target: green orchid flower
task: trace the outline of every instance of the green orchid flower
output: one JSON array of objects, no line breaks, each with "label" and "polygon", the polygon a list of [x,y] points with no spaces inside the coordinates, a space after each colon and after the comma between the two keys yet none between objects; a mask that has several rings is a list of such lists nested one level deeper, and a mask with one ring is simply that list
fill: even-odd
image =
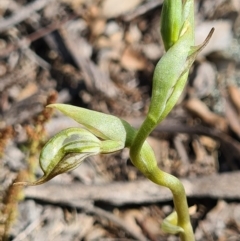
[{"label": "green orchid flower", "polygon": [[139,170],[150,180],[159,185],[164,186],[170,189],[173,195],[175,211],[166,218],[162,224],[162,229],[169,233],[175,234],[179,234],[182,241],[195,241],[188,211],[188,207],[184,188],[181,182],[175,177],[159,169],[153,150],[146,140],[149,135],[154,129],[169,113],[175,105],[184,89],[190,69],[197,55],[208,42],[213,32],[212,29],[204,43],[198,46],[194,46],[194,0],[164,0],[162,9],[161,22],[161,34],[166,52],[157,64],[154,70],[152,96],[148,113],[139,130],[134,129],[129,123],[117,117],[94,111],[82,108],[64,104],[54,104],[47,107],[55,108],[82,125],[82,128],[70,128],[62,131],[49,140],[43,148],[40,155],[40,165],[44,174],[42,178],[32,183],[21,183],[19,184],[36,185],[44,183],[57,175],[75,168],[79,166],[85,158],[93,155],[110,153],[118,151],[124,148],[130,148],[130,158],[133,164]]},{"label": "green orchid flower", "polygon": [[[65,129],[57,134],[48,141],[43,148],[40,154],[39,162],[44,174],[43,177],[36,181],[31,183],[20,183],[27,185],[39,185],[48,181],[57,175],[77,168],[82,162],[86,158],[93,155],[112,153],[131,146],[137,131],[127,122],[117,117],[110,115],[66,104],[54,104],[47,106],[50,108],[55,108],[76,121],[85,128],[78,127]],[[139,166],[140,170],[146,169],[145,173],[152,172],[150,171],[158,166],[152,149],[146,140],[141,151],[142,155],[142,160]]]},{"label": "green orchid flower", "polygon": [[94,155],[101,153],[101,141],[94,135],[88,131],[82,128],[69,128],[60,132],[47,142],[41,152],[40,157],[40,167],[44,173],[43,177],[35,182],[27,184],[30,185],[39,185],[44,183],[48,181],[57,175],[74,169],[80,165],[85,158]]}]

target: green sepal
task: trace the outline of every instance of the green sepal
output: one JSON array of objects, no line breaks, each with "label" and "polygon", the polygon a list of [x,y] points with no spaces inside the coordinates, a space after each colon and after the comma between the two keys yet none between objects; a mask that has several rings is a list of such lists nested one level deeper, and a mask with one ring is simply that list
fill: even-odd
[{"label": "green sepal", "polygon": [[125,147],[129,146],[131,141],[133,137],[133,131],[130,125],[125,121],[117,117],[103,113],[98,112],[79,107],[74,106],[65,104],[51,104],[46,107],[55,108],[60,111],[65,115],[73,119],[80,124],[84,126],[95,135],[99,137],[104,140],[109,140],[123,142]]}]

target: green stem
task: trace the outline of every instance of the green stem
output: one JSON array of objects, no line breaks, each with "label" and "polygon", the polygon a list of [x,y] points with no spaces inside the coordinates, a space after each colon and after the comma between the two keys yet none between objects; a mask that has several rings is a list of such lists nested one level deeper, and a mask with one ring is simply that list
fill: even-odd
[{"label": "green stem", "polygon": [[[156,167],[151,169],[153,171],[149,172],[144,172],[142,171],[145,176],[153,182],[159,185],[164,186],[170,189],[173,195],[173,199],[175,210],[176,210],[178,219],[177,220],[177,226],[181,227],[184,231],[183,233],[180,233],[181,240],[184,241],[193,241],[195,240],[194,235],[191,224],[188,210],[188,206],[185,191],[183,186],[181,182],[175,177],[171,175],[160,170],[160,169]],[[133,158],[132,160],[135,165]],[[135,162],[137,158],[136,157]]]},{"label": "green stem", "polygon": [[[147,163],[143,166],[148,168],[142,168],[142,160],[140,154],[141,149],[145,140],[150,133],[155,128],[154,121],[148,116],[140,128],[135,137],[130,149],[130,156],[133,163],[145,176],[153,182],[159,185],[164,186],[170,189],[173,195],[174,206],[177,213],[178,219],[178,224],[185,232],[180,234],[180,236],[182,241],[195,241],[194,236],[188,212],[188,206],[185,191],[183,186],[181,182],[175,177],[169,174],[164,172],[157,167],[151,164],[149,159],[149,164]],[[151,121],[152,125],[148,122]]]},{"label": "green stem", "polygon": [[153,118],[151,118],[148,114],[146,118],[137,132],[131,145],[130,152],[130,158],[134,160],[139,154],[145,141],[151,132],[152,132],[156,125],[157,121]]},{"label": "green stem", "polygon": [[164,186],[170,189],[173,195],[173,200],[176,212],[177,212],[178,219],[178,223],[177,225],[182,228],[183,228],[184,232],[185,233],[180,233],[181,240],[184,241],[194,241],[195,239],[190,220],[187,201],[185,191],[183,186],[181,182],[175,177],[169,174],[164,172],[159,169],[155,169],[151,176],[149,178],[150,180],[159,185]]},{"label": "green stem", "polygon": [[[177,225],[183,229],[185,233],[181,233],[180,236],[182,241],[195,241],[194,234],[192,228],[188,211],[188,206],[185,191],[183,186],[181,182],[175,177],[169,174],[164,172],[158,168],[152,160],[146,160],[147,163],[143,164],[141,156],[141,150],[146,139],[153,130],[157,125],[159,121],[165,118],[176,102],[182,90],[177,94],[177,98],[169,102],[168,103],[165,110],[162,114],[161,118],[157,120],[148,113],[146,118],[140,128],[137,132],[130,148],[130,156],[133,163],[145,176],[153,182],[159,185],[164,186],[170,189],[173,195],[173,200],[176,212],[178,217],[178,221]],[[186,82],[187,74],[184,74],[182,84]]]}]

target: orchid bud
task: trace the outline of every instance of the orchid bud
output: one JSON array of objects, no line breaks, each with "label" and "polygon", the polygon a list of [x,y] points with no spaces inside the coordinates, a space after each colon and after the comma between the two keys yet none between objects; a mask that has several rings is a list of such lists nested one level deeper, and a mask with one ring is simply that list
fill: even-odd
[{"label": "orchid bud", "polygon": [[161,30],[161,34],[165,48],[166,52],[173,44],[175,44],[179,38],[180,31],[182,26],[182,0],[165,0],[163,3],[161,17],[161,24],[160,28]]}]

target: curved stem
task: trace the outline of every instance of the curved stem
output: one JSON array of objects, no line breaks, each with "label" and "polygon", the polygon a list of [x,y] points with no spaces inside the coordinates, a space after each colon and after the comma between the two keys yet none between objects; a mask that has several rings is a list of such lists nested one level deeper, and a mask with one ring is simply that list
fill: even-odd
[{"label": "curved stem", "polygon": [[[185,232],[180,234],[180,236],[182,241],[195,241],[194,234],[192,228],[188,211],[188,208],[186,196],[184,188],[181,182],[175,177],[169,174],[164,172],[158,168],[156,163],[152,160],[146,160],[145,163],[141,156],[141,152],[144,143],[146,139],[158,123],[158,120],[155,120],[151,115],[147,115],[145,120],[137,132],[130,148],[130,157],[134,165],[149,179],[153,182],[159,185],[164,186],[170,189],[173,195],[174,206],[177,213],[178,219],[178,224]],[[165,118],[166,113],[163,113]]]},{"label": "curved stem", "polygon": [[[173,200],[178,219],[176,224],[184,230],[180,235],[182,241],[195,241],[189,215],[186,196],[184,188],[181,182],[176,177],[164,172],[158,168],[154,155],[144,143],[146,139],[153,130],[168,114],[176,103],[184,88],[188,75],[189,70],[193,62],[194,58],[188,60],[190,47],[194,45],[194,0],[187,0],[179,1],[167,0],[163,2],[165,7],[162,16],[162,32],[163,40],[171,45],[171,47],[158,63],[155,69],[153,79],[153,85],[152,98],[147,116],[140,128],[137,132],[130,146],[130,157],[134,165],[150,180],[159,185],[169,188],[173,194]],[[177,33],[179,29],[173,24],[174,21],[179,22],[182,17],[182,27],[179,38],[176,40],[176,44],[172,45],[171,41],[169,42],[169,36],[171,38],[173,33]],[[169,71],[169,66],[173,66],[174,70],[173,72]],[[173,32],[169,28],[169,24],[171,25]],[[168,25],[165,26],[165,20]],[[183,7],[179,6],[183,3]],[[174,14],[179,12],[179,15]]]},{"label": "curved stem", "polygon": [[164,172],[157,167],[155,160],[148,160],[144,163],[140,154],[136,156],[131,156],[131,159],[134,165],[150,180],[155,183],[159,185],[164,186],[170,189],[173,195],[173,200],[175,209],[177,213],[178,220],[177,221],[177,226],[181,227],[184,231],[184,233],[180,233],[181,241],[193,241],[195,240],[191,224],[188,210],[188,206],[186,197],[185,190],[181,182],[175,177],[169,174]]},{"label": "curved stem", "polygon": [[130,150],[130,156],[133,163],[148,179],[155,183],[159,185],[164,186],[170,189],[173,195],[173,200],[175,209],[177,213],[178,219],[177,226],[181,227],[184,231],[184,233],[181,233],[180,236],[182,241],[193,241],[195,240],[191,224],[188,210],[188,206],[186,197],[185,190],[181,182],[174,176],[163,171],[158,168],[156,162],[153,160],[146,160],[146,162],[143,161],[141,155],[136,153],[138,146],[136,145],[136,149]]},{"label": "curved stem", "polygon": [[162,171],[158,168],[156,168],[153,172],[149,179],[155,183],[159,185],[164,186],[170,189],[173,195],[173,200],[176,212],[177,212],[178,220],[178,226],[179,226],[184,229],[184,233],[181,233],[180,236],[182,241],[193,241],[195,240],[191,224],[188,210],[188,206],[186,197],[185,190],[181,182],[175,177],[169,174]]}]

